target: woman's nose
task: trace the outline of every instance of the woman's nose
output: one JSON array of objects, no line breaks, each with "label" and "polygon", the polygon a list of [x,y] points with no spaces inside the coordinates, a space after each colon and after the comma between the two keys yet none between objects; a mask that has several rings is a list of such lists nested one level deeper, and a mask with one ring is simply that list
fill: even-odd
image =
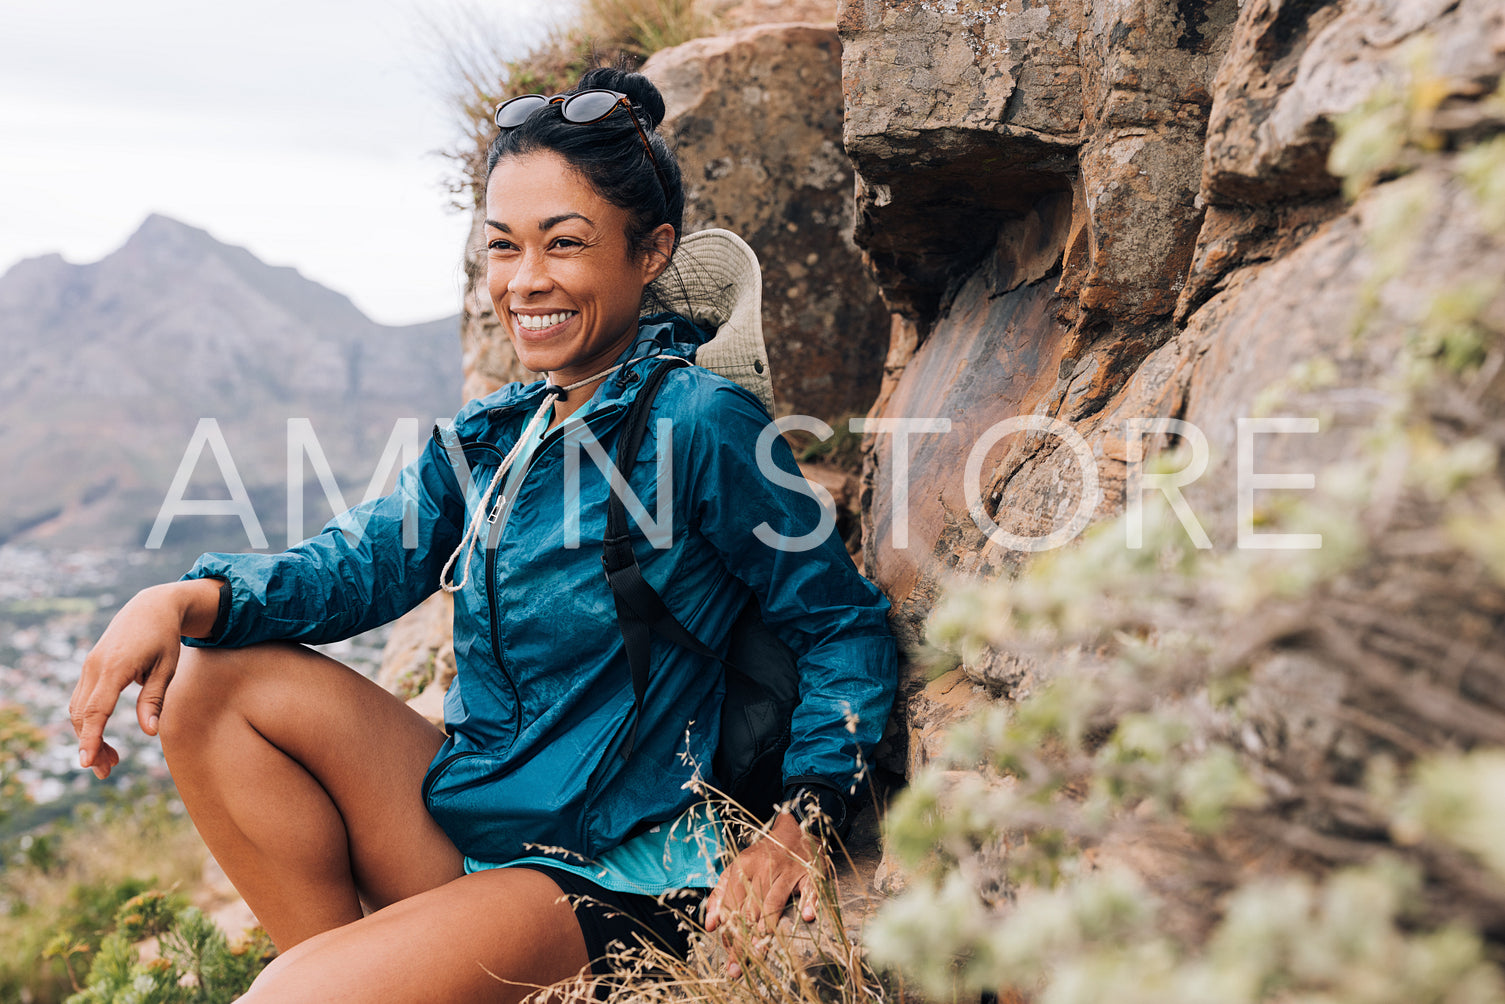
[{"label": "woman's nose", "polygon": [[508,284],[508,291],[523,296],[533,293],[544,292],[551,288],[552,282],[548,272],[546,260],[542,254],[525,252],[521,257]]}]

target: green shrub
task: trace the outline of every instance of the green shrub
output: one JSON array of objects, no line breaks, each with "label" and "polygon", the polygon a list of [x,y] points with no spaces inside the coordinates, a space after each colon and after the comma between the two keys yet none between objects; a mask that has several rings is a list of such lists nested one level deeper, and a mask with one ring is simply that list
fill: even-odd
[{"label": "green shrub", "polygon": [[[78,807],[71,817],[25,836],[0,871],[0,1002],[28,1000],[40,1004],[57,1004],[79,987],[93,957],[114,930],[116,915],[129,904],[137,930],[145,932],[159,925],[164,906],[141,895],[150,889],[187,889],[198,883],[208,854],[175,798],[139,786],[113,794],[101,794],[101,801]],[[182,901],[172,900],[170,909],[177,910]]]},{"label": "green shrub", "polygon": [[[169,913],[172,898],[153,892],[124,904],[115,916],[115,930],[104,941],[91,963],[86,986],[67,1000],[69,1004],[224,1004],[241,996],[275,954],[269,938],[259,928],[249,933],[246,939],[233,948],[216,925],[195,907],[188,906]],[[135,944],[144,932],[155,928],[160,956],[143,960]]]}]

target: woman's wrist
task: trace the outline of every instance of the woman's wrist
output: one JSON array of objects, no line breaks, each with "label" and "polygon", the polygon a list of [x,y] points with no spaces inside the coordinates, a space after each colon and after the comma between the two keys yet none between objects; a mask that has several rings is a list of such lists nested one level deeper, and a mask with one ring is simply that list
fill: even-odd
[{"label": "woman's wrist", "polygon": [[179,611],[180,636],[196,639],[210,639],[216,626],[221,606],[221,587],[225,580],[217,578],[200,578],[165,584],[157,588],[170,592],[170,598]]},{"label": "woman's wrist", "polygon": [[846,801],[835,788],[823,783],[813,783],[811,778],[801,778],[785,787],[784,800],[787,812],[805,829],[827,845],[833,840],[844,840],[850,825],[850,810]]}]

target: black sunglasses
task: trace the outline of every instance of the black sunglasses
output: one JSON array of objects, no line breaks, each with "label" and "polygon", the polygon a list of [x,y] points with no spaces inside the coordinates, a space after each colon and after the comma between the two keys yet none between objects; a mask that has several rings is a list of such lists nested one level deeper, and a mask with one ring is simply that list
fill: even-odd
[{"label": "black sunglasses", "polygon": [[561,105],[561,114],[565,121],[575,124],[591,124],[607,118],[619,107],[625,108],[641,140],[667,199],[669,186],[653,152],[647,136],[633,113],[630,99],[626,94],[606,89],[592,89],[574,93],[549,96],[536,93],[518,96],[502,102],[495,108],[494,121],[499,130],[518,127],[535,113],[557,103]]}]

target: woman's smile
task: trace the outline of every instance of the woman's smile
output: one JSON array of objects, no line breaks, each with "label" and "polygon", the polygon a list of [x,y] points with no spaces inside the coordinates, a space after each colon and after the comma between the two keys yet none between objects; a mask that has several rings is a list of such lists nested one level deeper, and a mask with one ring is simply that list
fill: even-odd
[{"label": "woman's smile", "polygon": [[554,329],[562,327],[568,320],[578,315],[577,311],[559,311],[542,314],[533,314],[514,311],[513,315],[516,325],[529,334],[547,335],[556,333]]}]

